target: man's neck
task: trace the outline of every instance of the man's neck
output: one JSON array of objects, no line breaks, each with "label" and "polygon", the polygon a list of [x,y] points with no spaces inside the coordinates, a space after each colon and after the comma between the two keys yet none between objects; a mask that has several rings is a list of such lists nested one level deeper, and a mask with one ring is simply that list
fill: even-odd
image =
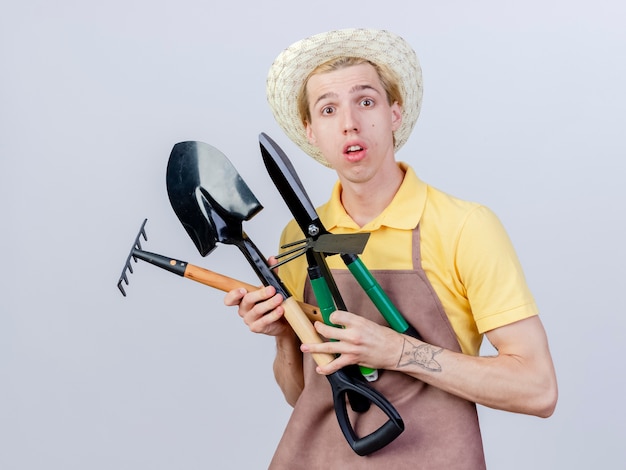
[{"label": "man's neck", "polygon": [[341,202],[349,216],[361,227],[362,227],[374,219],[383,212],[386,207],[391,203],[402,183],[405,175],[401,168],[396,163],[395,166],[386,174],[384,178],[376,178],[366,183],[356,184],[342,181],[342,187]]}]

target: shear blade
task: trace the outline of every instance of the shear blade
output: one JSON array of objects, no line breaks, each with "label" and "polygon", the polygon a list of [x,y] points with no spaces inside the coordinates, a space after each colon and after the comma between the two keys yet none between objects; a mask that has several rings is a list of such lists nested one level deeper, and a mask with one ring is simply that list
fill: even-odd
[{"label": "shear blade", "polygon": [[314,251],[328,254],[361,254],[365,247],[369,238],[370,234],[368,233],[342,234],[334,234],[328,233],[319,236],[313,243],[312,248]]}]

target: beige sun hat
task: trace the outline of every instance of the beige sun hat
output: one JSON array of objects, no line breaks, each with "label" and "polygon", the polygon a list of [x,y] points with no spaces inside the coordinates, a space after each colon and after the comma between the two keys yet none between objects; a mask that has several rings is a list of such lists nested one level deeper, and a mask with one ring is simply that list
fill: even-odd
[{"label": "beige sun hat", "polygon": [[408,139],[420,112],[423,88],[421,68],[415,52],[403,38],[385,30],[361,29],[345,29],[321,33],[296,42],[280,53],[270,68],[267,79],[266,88],[267,98],[274,117],[289,138],[305,152],[324,165],[330,166],[317,148],[308,143],[306,132],[298,111],[297,97],[302,85],[310,73],[318,66],[332,59],[343,57],[357,57],[388,67],[398,78],[403,100],[403,120],[401,126],[395,133],[395,151],[401,148]]}]

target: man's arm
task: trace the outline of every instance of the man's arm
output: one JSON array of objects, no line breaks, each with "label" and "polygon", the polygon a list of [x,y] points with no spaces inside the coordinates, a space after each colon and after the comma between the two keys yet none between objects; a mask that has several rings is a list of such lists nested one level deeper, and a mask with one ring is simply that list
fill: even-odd
[{"label": "man's arm", "polygon": [[405,336],[403,340],[402,351],[394,369],[408,374],[454,394],[489,407],[544,417],[548,417],[553,413],[557,399],[557,387],[555,373],[544,329],[538,317],[536,316],[505,326],[495,329],[487,333],[488,338],[499,353],[494,357],[474,357],[443,350]]},{"label": "man's arm", "polygon": [[274,287],[269,286],[248,293],[245,289],[238,289],[228,292],[223,300],[226,306],[238,306],[238,313],[250,330],[255,333],[264,334],[275,337],[277,350],[273,366],[274,376],[288,403],[294,406],[304,386],[302,359],[302,353],[299,348],[300,343],[296,335],[284,318],[284,310],[281,305],[283,300],[282,296],[276,292]]},{"label": "man's arm", "polygon": [[292,331],[292,334],[279,337],[276,337],[276,344],[277,350],[273,366],[274,376],[285,397],[286,401],[293,407],[301,394],[304,387],[302,356],[300,349],[300,342],[296,335]]},{"label": "man's arm", "polygon": [[316,327],[320,334],[339,341],[315,345],[304,345],[300,348],[305,352],[324,352],[342,355],[325,367],[318,367],[318,373],[329,374],[350,363],[363,365],[374,368],[400,371],[455,395],[488,407],[543,417],[548,417],[553,413],[558,395],[556,377],[545,331],[539,317],[535,316],[487,332],[487,337],[499,353],[492,357],[475,357],[443,349],[395,332],[389,328],[381,326],[348,312],[335,312],[330,319],[334,324],[344,325],[343,329],[329,327],[317,322]]}]

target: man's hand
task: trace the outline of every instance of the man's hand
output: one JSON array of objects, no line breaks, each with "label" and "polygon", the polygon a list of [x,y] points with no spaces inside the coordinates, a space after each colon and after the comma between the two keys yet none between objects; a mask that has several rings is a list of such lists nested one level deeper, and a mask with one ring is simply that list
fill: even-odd
[{"label": "man's hand", "polygon": [[291,328],[283,317],[284,313],[284,309],[281,305],[284,300],[280,294],[276,294],[275,288],[271,286],[267,286],[255,291],[249,292],[242,288],[233,290],[227,293],[224,299],[224,304],[228,306],[238,306],[238,313],[250,330],[255,333],[264,334],[271,336],[279,336],[291,334]]},{"label": "man's hand", "polygon": [[332,323],[341,327],[339,328],[327,325],[321,322],[316,322],[314,326],[319,334],[328,339],[337,340],[318,344],[303,344],[300,350],[306,353],[312,352],[316,353],[321,352],[333,354],[341,354],[338,358],[325,366],[317,368],[318,373],[329,375],[347,365],[356,364],[376,369],[390,369],[396,364],[402,348],[403,340],[402,335],[385,326],[381,325],[349,312],[343,311],[336,311],[331,314],[330,319]]}]

